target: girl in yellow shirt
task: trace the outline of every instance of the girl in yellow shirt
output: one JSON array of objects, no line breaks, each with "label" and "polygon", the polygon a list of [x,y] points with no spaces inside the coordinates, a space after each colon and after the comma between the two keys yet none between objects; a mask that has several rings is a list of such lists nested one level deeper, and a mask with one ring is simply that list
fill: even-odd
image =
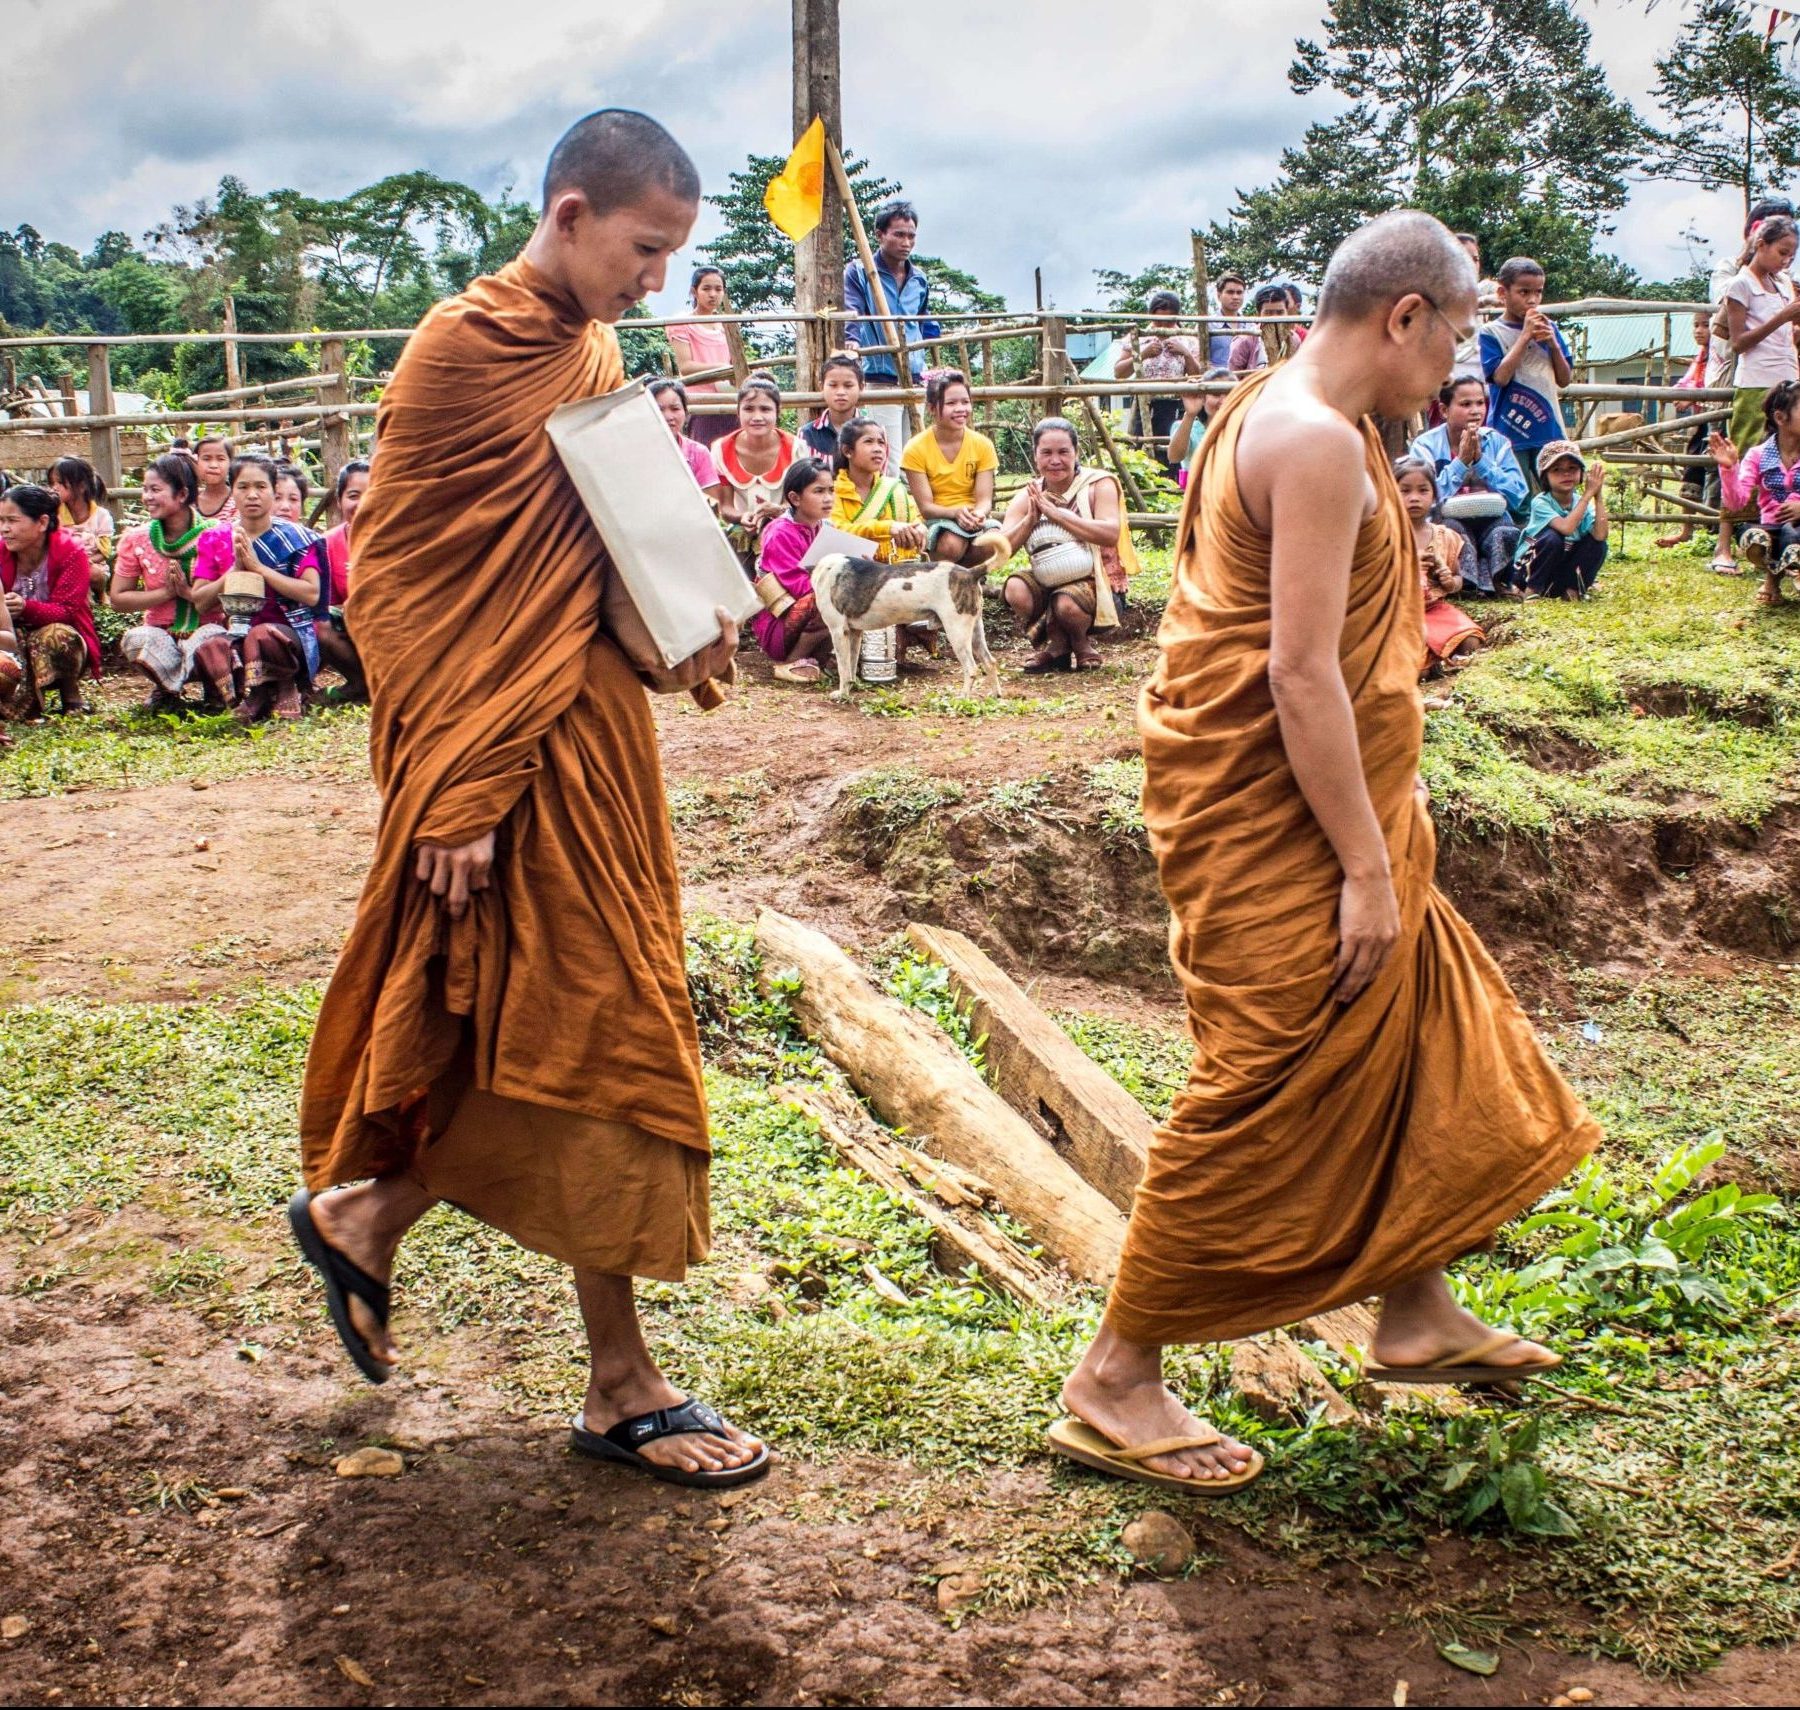
[{"label": "girl in yellow shirt", "polygon": [[906,486],[897,478],[886,475],[888,448],[884,429],[868,417],[855,417],[840,430],[831,525],[875,543],[874,559],[884,563],[917,557],[927,537]]},{"label": "girl in yellow shirt", "polygon": [[956,369],[938,371],[927,381],[926,402],[933,425],[908,442],[900,463],[914,500],[926,524],[926,548],[934,559],[961,562],[969,543],[988,526],[999,459],[993,442],[968,426],[973,413],[972,393],[966,376]]}]

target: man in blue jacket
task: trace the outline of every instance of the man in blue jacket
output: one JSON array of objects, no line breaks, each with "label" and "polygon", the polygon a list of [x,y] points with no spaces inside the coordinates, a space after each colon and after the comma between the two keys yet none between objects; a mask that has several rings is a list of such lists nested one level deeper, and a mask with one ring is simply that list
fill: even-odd
[{"label": "man in blue jacket", "polygon": [[[930,291],[930,278],[910,261],[917,237],[918,215],[912,203],[897,198],[882,205],[874,215],[876,271],[886,306],[908,344],[940,336],[940,324],[926,316]],[[858,258],[848,263],[843,274],[844,310],[858,317],[845,325],[845,344],[862,358],[865,380],[874,389],[898,385],[896,354],[886,351],[863,352],[868,346],[893,343],[887,325],[881,318],[867,269]],[[868,406],[864,413],[885,427],[893,457],[897,459],[906,442],[905,413],[899,404]],[[919,384],[927,367],[925,352],[910,350],[910,382]]]},{"label": "man in blue jacket", "polygon": [[1410,450],[1436,471],[1441,518],[1468,538],[1475,547],[1476,572],[1465,592],[1492,595],[1511,586],[1518,531],[1514,517],[1525,505],[1529,485],[1508,436],[1485,424],[1489,389],[1482,378],[1466,376],[1449,381],[1439,394],[1445,421],[1414,440]]}]

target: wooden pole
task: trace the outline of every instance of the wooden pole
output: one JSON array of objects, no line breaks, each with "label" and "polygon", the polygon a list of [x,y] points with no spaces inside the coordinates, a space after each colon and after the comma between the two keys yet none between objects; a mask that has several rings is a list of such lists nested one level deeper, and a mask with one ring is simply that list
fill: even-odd
[{"label": "wooden pole", "polygon": [[243,383],[238,344],[235,335],[237,331],[237,321],[234,294],[228,290],[224,293],[223,306],[223,330],[224,334],[223,351],[224,369],[227,389],[238,389]]},{"label": "wooden pole", "polygon": [[59,388],[64,418],[75,418],[81,414],[78,404],[73,374],[66,372],[59,376]]},{"label": "wooden pole", "polygon": [[[318,394],[321,404],[349,406],[350,393],[346,377],[346,347],[342,340],[328,340],[320,346],[320,384]],[[321,455],[327,486],[333,484],[341,467],[351,456],[351,419],[343,413],[321,417]]]},{"label": "wooden pole", "polygon": [[826,140],[827,159],[851,224],[853,238],[862,264],[868,278],[877,316],[886,329],[888,340],[896,352],[896,368],[902,392],[912,390],[910,354],[902,326],[891,313],[872,249],[837,144],[828,136]]},{"label": "wooden pole", "polygon": [[[816,316],[839,301],[843,268],[844,201],[850,197],[836,175],[828,172],[823,189],[821,223],[795,247],[796,309],[803,318],[796,328],[797,388],[815,387],[830,345],[831,325]],[[792,0],[793,40],[793,123],[796,140],[816,117],[822,119],[829,147],[841,151],[842,137],[839,0]]]},{"label": "wooden pole", "polygon": [[[123,476],[121,439],[118,427],[104,427],[90,430],[90,459],[103,482],[110,488],[119,487]],[[108,349],[103,345],[88,346],[88,378],[89,414],[111,415],[115,407]]]},{"label": "wooden pole", "polygon": [[[1067,322],[1062,316],[1046,315],[1043,324],[1043,365],[1045,382],[1053,388],[1060,383],[1069,364],[1067,349]],[[1061,393],[1053,390],[1046,402],[1046,415],[1061,415],[1065,407],[1065,399]]]},{"label": "wooden pole", "polygon": [[[1192,266],[1195,295],[1196,313],[1203,317],[1208,314],[1209,292],[1209,273],[1203,233],[1198,230],[1191,230]],[[1201,341],[1204,346],[1206,340],[1206,329],[1203,322],[1201,332]]]}]

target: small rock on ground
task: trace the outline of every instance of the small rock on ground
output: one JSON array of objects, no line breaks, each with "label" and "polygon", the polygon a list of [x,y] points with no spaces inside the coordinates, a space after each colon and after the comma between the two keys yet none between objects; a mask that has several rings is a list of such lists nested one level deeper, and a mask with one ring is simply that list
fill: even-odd
[{"label": "small rock on ground", "polygon": [[1192,1536],[1182,1524],[1166,1512],[1150,1510],[1126,1526],[1122,1535],[1124,1547],[1140,1565],[1161,1576],[1179,1574],[1195,1560],[1196,1548]]},{"label": "small rock on ground", "polygon": [[404,1473],[405,1465],[402,1455],[392,1449],[367,1446],[337,1460],[334,1470],[337,1476],[345,1478],[372,1477],[397,1477]]}]

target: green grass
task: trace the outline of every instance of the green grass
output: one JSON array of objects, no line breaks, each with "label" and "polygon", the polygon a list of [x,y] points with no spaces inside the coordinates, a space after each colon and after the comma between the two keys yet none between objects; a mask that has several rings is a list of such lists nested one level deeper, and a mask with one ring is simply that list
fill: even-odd
[{"label": "green grass", "polygon": [[296,724],[269,722],[245,729],[228,715],[148,716],[135,708],[107,707],[87,717],[55,718],[39,726],[9,726],[15,746],[0,750],[0,799],[48,796],[83,790],[127,789],[200,779],[215,781],[263,772],[303,773],[325,771],[367,776],[368,716],[366,707],[315,711]]},{"label": "green grass", "polygon": [[[1559,1323],[1570,1402],[1544,1392],[1534,1459],[1580,1532],[1568,1541],[1527,1541],[1495,1514],[1464,1520],[1465,1490],[1445,1488],[1494,1431],[1515,1444],[1519,1415],[1396,1415],[1364,1429],[1273,1427],[1248,1416],[1224,1383],[1220,1357],[1202,1350],[1172,1360],[1172,1380],[1270,1455],[1270,1474],[1244,1498],[1194,1518],[1241,1526],[1268,1545],[1313,1560],[1412,1554],[1448,1530],[1468,1529],[1505,1545],[1480,1604],[1437,1612],[1452,1629],[1517,1603],[1567,1638],[1664,1668],[1696,1666],[1732,1644],[1785,1637],[1800,1614],[1800,1579],[1763,1573],[1793,1544],[1800,1508],[1790,1409],[1800,1349],[1768,1324],[1767,1299],[1800,1284],[1800,1238],[1782,1221],[1737,1236],[1708,1260],[1730,1306],[1724,1315],[1657,1329],[1627,1318]],[[755,957],[740,927],[699,927],[689,965],[713,1070],[715,1253],[686,1286],[645,1288],[651,1330],[674,1373],[797,1453],[825,1460],[853,1449],[906,1457],[928,1471],[1014,1466],[1037,1458],[1062,1375],[1097,1321],[1099,1296],[1079,1288],[1055,1311],[1031,1311],[932,1265],[928,1228],[878,1187],[838,1164],[811,1124],[772,1095],[785,1080],[832,1072],[793,1029],[782,999],[754,991]],[[317,994],[261,989],[236,1000],[176,1006],[29,1005],[0,1014],[0,1231],[28,1244],[74,1210],[146,1207],[184,1220],[182,1248],[153,1254],[155,1291],[231,1321],[241,1334],[316,1304],[279,1242],[279,1212],[294,1180],[293,1109]],[[1611,1129],[1610,1168],[1632,1180],[1678,1145],[1726,1129],[1743,1168],[1774,1178],[1800,1073],[1800,977],[1777,970],[1752,984],[1586,982],[1579,1016],[1549,1026],[1550,1043]],[[502,1382],[534,1409],[561,1409],[580,1382],[578,1330],[564,1274],[459,1214],[441,1209],[408,1242],[399,1279],[408,1318],[443,1329],[480,1325],[511,1351]],[[1118,1489],[1056,1470],[1060,1528],[986,1511],[980,1485],[931,1485],[964,1524],[981,1527],[990,1602],[1044,1595],[1119,1570],[1118,1529],[1165,1494]],[[1156,1114],[1186,1071],[1186,1041],[1172,1029],[1067,1015],[1069,1033]],[[903,956],[888,970],[893,989],[939,1012],[945,997]],[[71,1261],[73,1271],[128,1262],[124,1232],[117,1251],[97,1239]],[[871,1267],[907,1297],[899,1306],[871,1286]],[[53,1290],[67,1273],[39,1265],[37,1287]]]}]

